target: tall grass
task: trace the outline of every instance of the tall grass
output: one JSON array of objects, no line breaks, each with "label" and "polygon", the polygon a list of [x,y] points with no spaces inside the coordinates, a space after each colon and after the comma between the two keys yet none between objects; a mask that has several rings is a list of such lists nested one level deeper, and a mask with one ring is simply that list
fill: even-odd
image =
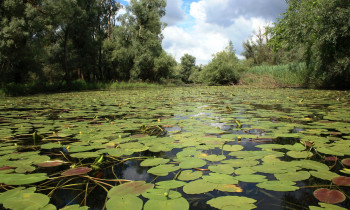
[{"label": "tall grass", "polygon": [[108,88],[110,90],[126,89],[130,89],[147,88],[157,88],[165,86],[169,86],[168,85],[156,83],[138,82],[113,82],[115,83],[111,83]]},{"label": "tall grass", "polygon": [[[265,65],[257,66],[250,68],[246,73],[245,71],[245,75],[252,75],[269,77],[273,79],[281,86],[297,87],[301,87],[305,85],[307,81],[307,75],[308,71],[305,63],[296,63],[292,64],[278,65],[271,66]],[[243,82],[248,83],[248,85],[250,85],[249,83],[253,83],[255,79],[249,79],[252,81],[245,81],[243,77]]]}]

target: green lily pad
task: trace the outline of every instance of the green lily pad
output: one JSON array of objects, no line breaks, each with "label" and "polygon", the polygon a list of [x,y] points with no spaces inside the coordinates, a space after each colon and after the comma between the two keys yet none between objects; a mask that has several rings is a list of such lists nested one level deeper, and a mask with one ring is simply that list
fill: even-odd
[{"label": "green lily pad", "polygon": [[295,158],[302,158],[300,159],[308,158],[314,155],[312,154],[314,153],[307,151],[290,151],[286,153],[289,156]]},{"label": "green lily pad", "polygon": [[200,171],[184,170],[183,170],[178,177],[179,180],[186,181],[195,180],[201,177],[202,177],[202,172]]},{"label": "green lily pad", "polygon": [[[75,205],[71,205],[65,206],[66,207],[59,209],[62,210],[88,210],[88,207],[86,206],[81,206],[78,204],[73,204]],[[41,208],[40,210],[42,210]],[[56,207],[55,208],[56,210]]]},{"label": "green lily pad", "polygon": [[168,181],[161,181],[156,183],[157,188],[166,189],[172,189],[181,187],[185,185],[187,183],[180,181],[174,180],[170,180]]},{"label": "green lily pad", "polygon": [[229,152],[239,151],[243,149],[244,147],[240,145],[224,145],[223,148],[224,151],[231,151]]},{"label": "green lily pad", "polygon": [[238,180],[234,177],[230,175],[217,173],[211,173],[208,175],[202,176],[203,179],[209,182],[216,184],[237,184],[238,182]]},{"label": "green lily pad", "polygon": [[151,189],[153,189],[154,185],[155,184],[147,183],[144,181],[135,181],[133,182],[125,183],[114,187],[108,191],[108,197],[110,198],[115,196],[118,197],[118,196],[121,197],[128,195],[138,196],[139,195]]},{"label": "green lily pad", "polygon": [[183,187],[183,191],[187,194],[200,194],[212,191],[213,190],[217,187],[217,184],[214,184],[210,182],[205,181],[207,180],[199,179],[201,180],[196,180],[191,182],[187,184]]},{"label": "green lily pad", "polygon": [[180,162],[179,167],[184,169],[197,168],[201,167],[206,165],[208,163],[205,160],[197,158],[191,157],[186,158],[180,159]]},{"label": "green lily pad", "polygon": [[12,185],[19,185],[30,184],[40,182],[49,178],[50,177],[47,177],[46,173],[36,173],[32,174],[0,174],[0,182],[5,184]]},{"label": "green lily pad", "polygon": [[251,198],[240,196],[222,196],[220,197],[214,198],[208,201],[207,200],[207,204],[215,208],[220,209],[247,209],[247,210],[256,208],[257,207],[253,204],[257,201],[256,200]]},{"label": "green lily pad", "polygon": [[143,198],[144,197],[150,199],[162,200],[175,199],[182,197],[181,193],[172,190],[166,189],[151,189],[144,193],[142,193]]},{"label": "green lily pad", "polygon": [[210,155],[203,158],[207,159],[206,160],[214,162],[220,161],[225,159],[227,157],[223,155]]},{"label": "green lily pad", "polygon": [[6,199],[3,203],[3,204],[5,208],[14,209],[39,209],[45,206],[49,203],[50,199],[47,195],[42,194],[38,193],[22,193],[14,197],[13,197]]},{"label": "green lily pad", "polygon": [[313,206],[309,206],[310,210],[349,210],[347,209],[336,205],[324,203],[320,203],[318,204],[322,207]]},{"label": "green lily pad", "polygon": [[168,163],[170,161],[169,159],[157,158],[153,158],[151,159],[147,159],[141,162],[140,165],[141,166],[146,167],[151,166],[155,166]]},{"label": "green lily pad", "polygon": [[299,187],[292,185],[295,185],[295,182],[289,181],[269,181],[265,182],[259,183],[258,182],[257,187],[269,190],[276,191],[283,191],[281,192],[288,191],[295,191],[299,189]]},{"label": "green lily pad", "polygon": [[224,174],[232,174],[234,171],[234,169],[231,165],[227,164],[221,164],[219,165],[212,165],[208,167],[209,170],[213,172]]},{"label": "green lily pad", "polygon": [[243,189],[237,185],[229,184],[219,184],[216,189],[223,192],[243,192]]},{"label": "green lily pad", "polygon": [[131,210],[129,209],[141,210],[143,206],[143,202],[141,199],[134,195],[125,195],[123,196],[113,196],[107,201],[106,206],[107,209],[115,209],[117,208],[123,210]]},{"label": "green lily pad", "polygon": [[243,167],[239,168],[234,171],[236,173],[234,174],[241,175],[247,175],[256,173],[256,171],[249,167]]},{"label": "green lily pad", "polygon": [[330,171],[310,171],[310,174],[315,177],[326,180],[332,180],[334,178],[339,176],[338,174]]},{"label": "green lily pad", "polygon": [[181,198],[165,200],[162,200],[152,199],[146,202],[144,206],[144,210],[165,209],[170,210],[188,210],[189,208],[189,204],[187,200],[181,197]]},{"label": "green lily pad", "polygon": [[276,174],[274,175],[278,180],[283,181],[300,181],[304,180],[309,179],[310,175],[310,173],[306,171],[298,171],[296,172],[290,172],[282,174]]},{"label": "green lily pad", "polygon": [[159,176],[166,176],[171,172],[176,171],[181,168],[172,164],[169,164],[165,165],[161,165],[153,167],[146,172]]}]

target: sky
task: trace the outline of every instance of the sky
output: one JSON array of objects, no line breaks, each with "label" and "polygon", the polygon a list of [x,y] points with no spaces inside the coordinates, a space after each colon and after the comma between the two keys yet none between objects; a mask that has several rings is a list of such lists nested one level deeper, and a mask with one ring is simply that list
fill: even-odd
[{"label": "sky", "polygon": [[[163,49],[174,57],[179,63],[181,57],[186,53],[196,57],[196,65],[205,65],[212,59],[214,54],[223,50],[228,44],[230,40],[233,42],[237,56],[243,58],[241,54],[243,50],[242,43],[248,39],[261,28],[267,25],[272,25],[280,15],[286,11],[287,5],[284,0],[167,0],[166,15],[161,19],[169,25],[163,31],[164,38],[162,43]],[[121,4],[127,4],[128,0],[123,0]]]}]

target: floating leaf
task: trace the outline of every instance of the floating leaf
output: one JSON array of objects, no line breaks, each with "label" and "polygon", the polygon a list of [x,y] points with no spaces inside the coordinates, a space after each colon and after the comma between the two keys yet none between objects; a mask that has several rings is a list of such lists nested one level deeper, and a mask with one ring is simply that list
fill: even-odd
[{"label": "floating leaf", "polygon": [[232,151],[230,152],[238,151],[242,150],[244,147],[240,145],[224,145],[223,148],[224,151]]},{"label": "floating leaf", "polygon": [[220,191],[227,192],[243,192],[243,189],[237,185],[229,184],[219,184],[216,189]]},{"label": "floating leaf", "polygon": [[296,172],[290,172],[282,174],[277,174],[273,175],[279,180],[284,181],[300,181],[304,180],[309,179],[310,175],[310,173],[306,171],[298,171]]},{"label": "floating leaf", "polygon": [[348,159],[344,159],[341,161],[342,163],[343,164],[350,167],[350,158],[346,158]]},{"label": "floating leaf", "polygon": [[214,184],[206,181],[202,179],[198,180],[196,180],[191,182],[187,184],[183,187],[183,191],[187,194],[200,194],[208,192],[214,190],[217,186],[217,184]]},{"label": "floating leaf", "polygon": [[[75,205],[71,205],[65,206],[66,207],[59,209],[62,210],[88,210],[88,207],[86,206],[81,206],[78,204],[73,204]],[[41,208],[40,210],[42,210]],[[56,210],[56,207],[55,208]]]},{"label": "floating leaf", "polygon": [[333,183],[339,186],[350,186],[350,177],[338,176],[340,177],[334,177],[332,180]]},{"label": "floating leaf", "polygon": [[186,158],[182,160],[179,161],[181,161],[179,165],[179,167],[184,169],[197,168],[204,166],[207,164],[205,160],[197,158]]},{"label": "floating leaf", "polygon": [[93,169],[86,167],[79,167],[77,168],[70,169],[66,171],[65,171],[62,173],[60,174],[63,176],[69,176],[80,175],[85,174],[91,171]]},{"label": "floating leaf", "polygon": [[308,151],[290,151],[286,153],[289,156],[295,158],[307,158],[313,156],[313,153]]},{"label": "floating leaf", "polygon": [[111,210],[113,209],[128,210],[132,209],[133,210],[141,210],[143,206],[143,201],[139,198],[134,195],[126,195],[124,196],[113,196],[108,200],[106,204],[106,208]]},{"label": "floating leaf", "polygon": [[135,181],[133,182],[126,183],[113,187],[108,193],[108,197],[110,198],[114,196],[118,196],[122,197],[128,195],[132,195],[137,196],[151,189],[153,189],[154,185],[155,184],[147,183],[144,181]]},{"label": "floating leaf", "polygon": [[212,183],[219,184],[237,184],[238,182],[238,180],[234,177],[229,175],[217,173],[209,173],[211,174],[201,177],[205,180]]},{"label": "floating leaf", "polygon": [[36,183],[44,180],[48,179],[46,173],[36,173],[32,174],[0,174],[0,182],[5,184],[12,185],[20,185]]},{"label": "floating leaf", "polygon": [[344,201],[346,199],[345,195],[341,192],[337,190],[330,190],[325,188],[321,188],[314,191],[313,195],[320,201],[325,203],[334,204],[340,203]]},{"label": "floating leaf", "polygon": [[61,160],[54,160],[52,161],[48,161],[41,163],[36,164],[37,166],[44,167],[53,167],[61,165],[65,163],[67,163]]},{"label": "floating leaf", "polygon": [[234,171],[234,169],[231,165],[227,164],[221,164],[219,165],[212,165],[208,167],[209,170],[213,172],[224,174],[232,174]]},{"label": "floating leaf", "polygon": [[266,181],[268,182],[264,182],[257,184],[257,187],[269,190],[276,191],[294,191],[299,189],[299,187],[292,185],[295,185],[295,182],[289,181]]},{"label": "floating leaf", "polygon": [[223,155],[208,155],[210,156],[206,156],[205,159],[209,161],[215,162],[223,160],[227,157]]},{"label": "floating leaf", "polygon": [[172,172],[177,170],[181,167],[176,166],[172,164],[168,164],[166,165],[160,165],[152,168],[147,171],[149,173],[159,176],[167,176],[169,172]]},{"label": "floating leaf", "polygon": [[170,180],[168,181],[161,181],[156,183],[157,188],[166,189],[172,189],[181,187],[185,185],[187,183],[180,181],[174,180]]},{"label": "floating leaf", "polygon": [[332,180],[334,178],[339,176],[338,174],[330,171],[310,171],[310,174],[315,177],[326,180]]},{"label": "floating leaf", "polygon": [[247,209],[247,210],[256,208],[256,207],[253,203],[257,202],[256,201],[256,200],[251,198],[240,196],[222,196],[220,197],[214,198],[208,201],[207,200],[207,204],[215,208],[220,209]]},{"label": "floating leaf", "polygon": [[310,210],[347,210],[349,209],[343,208],[339,206],[334,205],[325,203],[320,203],[318,204],[322,207],[313,206],[309,206]]},{"label": "floating leaf", "polygon": [[162,200],[152,199],[146,202],[146,203],[144,206],[144,210],[153,210],[157,209],[176,210],[188,210],[189,208],[189,204],[187,200],[181,197],[181,198],[165,200]]},{"label": "floating leaf", "polygon": [[181,193],[179,193],[179,192],[167,189],[151,189],[144,193],[142,193],[143,198],[144,197],[150,199],[162,200],[175,199],[182,197]]},{"label": "floating leaf", "polygon": [[153,158],[151,159],[147,159],[141,162],[140,165],[141,166],[146,167],[151,166],[155,166],[168,163],[170,161],[169,159],[157,158]]},{"label": "floating leaf", "polygon": [[14,209],[39,209],[45,206],[49,203],[50,199],[47,195],[42,194],[38,193],[21,193],[20,195],[6,199],[3,203],[3,204],[5,208]]},{"label": "floating leaf", "polygon": [[249,167],[241,167],[243,168],[239,168],[234,171],[236,173],[234,174],[241,175],[247,175],[256,173],[256,171]]},{"label": "floating leaf", "polygon": [[202,173],[203,172],[199,171],[183,170],[178,177],[179,180],[186,181],[194,180],[199,178],[202,177]]}]

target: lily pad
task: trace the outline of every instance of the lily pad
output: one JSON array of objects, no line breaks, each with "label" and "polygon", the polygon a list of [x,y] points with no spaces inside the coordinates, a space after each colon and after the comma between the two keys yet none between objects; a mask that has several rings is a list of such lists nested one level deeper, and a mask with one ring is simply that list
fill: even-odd
[{"label": "lily pad", "polygon": [[12,185],[20,185],[36,183],[47,179],[50,178],[45,174],[47,173],[35,173],[33,174],[0,174],[0,182],[5,184]]},{"label": "lily pad", "polygon": [[170,180],[168,181],[161,181],[156,183],[157,188],[166,189],[172,189],[181,187],[185,185],[187,183],[180,181],[174,180]]},{"label": "lily pad", "polygon": [[42,194],[38,193],[21,193],[20,195],[7,199],[3,202],[3,204],[5,208],[14,209],[39,209],[45,206],[49,203],[50,199],[47,195]]},{"label": "lily pad", "polygon": [[284,181],[300,181],[304,180],[309,179],[310,175],[310,173],[306,171],[298,171],[296,172],[290,172],[282,174],[277,174],[273,175],[279,180]]},{"label": "lily pad", "polygon": [[253,204],[257,201],[256,200],[251,198],[240,196],[222,196],[220,197],[214,198],[208,201],[207,200],[207,204],[215,208],[220,209],[247,209],[247,210],[256,208],[257,207]]},{"label": "lily pad", "polygon": [[203,179],[209,182],[216,184],[237,184],[238,182],[238,181],[235,177],[225,174],[215,173],[211,173],[208,175],[202,176]]},{"label": "lily pad", "polygon": [[346,199],[345,195],[341,192],[337,190],[330,190],[325,188],[322,188],[318,189],[313,193],[315,197],[316,198],[320,201],[325,203],[334,204],[340,203],[344,201]]},{"label": "lily pad", "polygon": [[337,185],[340,186],[350,186],[350,177],[338,176],[340,177],[336,177],[332,179],[332,182]]},{"label": "lily pad", "polygon": [[334,178],[339,176],[338,174],[330,171],[310,171],[310,174],[315,177],[326,180],[332,180]]},{"label": "lily pad", "polygon": [[41,167],[53,167],[61,165],[65,163],[66,163],[66,162],[59,160],[55,160],[51,161],[47,161],[42,163],[35,164],[38,166]]},{"label": "lily pad", "polygon": [[153,189],[154,185],[155,184],[147,183],[144,181],[135,181],[133,182],[126,183],[113,187],[108,193],[108,197],[110,198],[114,196],[121,197],[128,195],[132,195],[137,196],[151,189]]},{"label": "lily pad", "polygon": [[219,184],[216,189],[220,191],[227,192],[243,192],[243,189],[237,185],[231,184]]},{"label": "lily pad", "polygon": [[196,180],[191,182],[187,184],[183,187],[183,191],[187,194],[200,194],[212,191],[213,190],[217,187],[217,184],[214,184],[206,181],[202,179],[198,180]]},{"label": "lily pad", "polygon": [[152,199],[146,202],[144,206],[144,210],[165,209],[168,210],[188,210],[189,208],[189,204],[187,200],[181,197],[181,198],[165,200],[162,200]]},{"label": "lily pad", "polygon": [[134,195],[127,195],[123,196],[113,196],[108,200],[106,204],[106,208],[111,210],[114,209],[118,208],[118,210],[131,210],[129,209],[141,210],[143,206],[143,202],[141,199]]},{"label": "lily pad", "polygon": [[207,164],[205,160],[197,158],[184,158],[186,159],[182,159],[184,160],[180,162],[179,167],[184,169],[197,168],[204,166]]},{"label": "lily pad", "polygon": [[339,206],[331,204],[324,203],[320,203],[318,204],[322,207],[313,206],[309,206],[310,210],[348,210],[347,208],[343,208]]},{"label": "lily pad", "polygon": [[341,161],[343,165],[349,166],[350,168],[350,158],[346,158],[348,159],[344,159]]},{"label": "lily pad", "polygon": [[252,174],[250,175],[240,175],[235,177],[235,179],[236,179],[243,182],[255,183],[264,182],[268,181],[264,175],[258,175]]},{"label": "lily pad", "polygon": [[170,161],[169,159],[157,158],[153,158],[151,159],[147,159],[141,162],[140,165],[141,166],[146,167],[151,166],[155,166],[168,163]]},{"label": "lily pad", "polygon": [[257,187],[269,190],[276,191],[283,191],[281,192],[290,191],[294,191],[299,189],[299,187],[293,185],[297,184],[296,183],[291,181],[266,181],[268,182],[264,182],[257,184]]},{"label": "lily pad", "polygon": [[142,196],[149,199],[164,200],[172,199],[176,199],[182,197],[181,193],[178,192],[173,190],[165,189],[151,189],[146,192],[142,193]]},{"label": "lily pad", "polygon": [[208,167],[209,170],[213,172],[224,174],[232,174],[234,171],[234,169],[231,165],[227,164],[221,164],[219,165],[212,165]]},{"label": "lily pad", "polygon": [[62,173],[60,174],[63,176],[69,176],[80,175],[85,174],[91,171],[93,169],[86,167],[79,167],[77,168],[70,169],[66,171],[65,171]]},{"label": "lily pad", "polygon": [[308,151],[290,151],[286,153],[289,156],[294,158],[298,158],[302,159],[307,158],[313,156],[313,153]]},{"label": "lily pad", "polygon": [[172,164],[168,164],[164,165],[161,165],[153,167],[146,172],[159,176],[167,176],[169,172],[177,171],[180,167],[176,166]]},{"label": "lily pad", "polygon": [[201,177],[202,177],[202,172],[200,171],[184,170],[183,170],[178,177],[179,180],[186,181],[195,180]]}]

